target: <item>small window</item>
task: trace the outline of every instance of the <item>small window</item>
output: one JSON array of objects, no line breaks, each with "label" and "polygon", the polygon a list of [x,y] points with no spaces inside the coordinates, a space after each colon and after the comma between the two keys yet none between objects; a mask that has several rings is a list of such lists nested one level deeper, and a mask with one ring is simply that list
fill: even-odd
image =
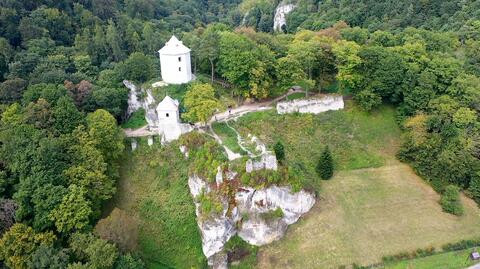
[{"label": "small window", "polygon": [[169,117],[169,113],[166,113],[166,117]]},{"label": "small window", "polygon": [[178,57],[178,62],[181,62],[181,57]]},{"label": "small window", "polygon": [[181,67],[180,66],[178,70],[181,71]]}]

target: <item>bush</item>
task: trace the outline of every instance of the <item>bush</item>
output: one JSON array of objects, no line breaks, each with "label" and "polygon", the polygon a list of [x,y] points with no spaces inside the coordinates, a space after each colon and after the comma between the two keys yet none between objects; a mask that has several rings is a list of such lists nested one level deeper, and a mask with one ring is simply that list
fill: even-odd
[{"label": "bush", "polygon": [[477,202],[477,204],[480,204],[480,172],[476,174],[476,175],[470,182],[470,187],[469,185],[468,192],[469,196]]},{"label": "bush", "polygon": [[137,246],[138,232],[138,224],[135,218],[130,216],[124,211],[118,208],[114,208],[110,215],[105,218],[100,220],[95,227],[94,232],[100,238],[116,244],[121,251],[125,252],[129,251],[133,251]]},{"label": "bush", "polygon": [[330,151],[328,147],[328,145],[324,150],[321,156],[317,165],[317,172],[322,179],[326,180],[330,179],[333,175],[333,159]]},{"label": "bush", "polygon": [[363,90],[355,95],[354,98],[357,103],[366,111],[370,111],[375,108],[381,105],[382,101],[381,96],[371,91],[367,90]]},{"label": "bush", "polygon": [[277,219],[281,218],[285,215],[284,214],[281,208],[276,208],[278,209],[273,210],[263,213],[261,213],[261,216],[265,221],[270,222]]},{"label": "bush", "polygon": [[433,247],[427,247],[429,248],[422,249],[418,249],[414,251],[410,252],[402,252],[395,255],[386,256],[382,257],[382,261],[385,263],[394,262],[404,260],[430,256],[434,254],[435,254],[435,248]]},{"label": "bush", "polygon": [[444,194],[443,192],[440,202],[440,203],[444,211],[455,215],[459,216],[463,214],[463,207],[460,200],[459,189],[456,185],[450,185],[445,188]]},{"label": "bush", "polygon": [[470,248],[480,246],[480,239],[474,239],[470,240],[463,240],[456,243],[449,243],[442,246],[442,250],[445,252],[450,251],[456,251]]},{"label": "bush", "polygon": [[284,148],[283,144],[279,141],[274,145],[274,149],[275,155],[278,161],[281,162],[285,159],[285,155]]}]

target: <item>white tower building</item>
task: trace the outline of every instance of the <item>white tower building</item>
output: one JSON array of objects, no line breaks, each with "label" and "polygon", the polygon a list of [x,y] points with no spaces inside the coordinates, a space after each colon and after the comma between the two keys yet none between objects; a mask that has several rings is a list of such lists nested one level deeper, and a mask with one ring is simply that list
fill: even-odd
[{"label": "white tower building", "polygon": [[175,100],[168,96],[166,96],[158,105],[156,108],[156,112],[158,119],[156,128],[161,138],[162,143],[169,142],[177,139],[183,134],[191,131],[192,127],[188,124],[182,124],[179,115],[179,101]]},{"label": "white tower building", "polygon": [[176,124],[180,122],[179,115],[179,104],[177,100],[175,100],[168,96],[166,96],[158,105],[156,109],[158,117],[158,120],[160,124]]},{"label": "white tower building", "polygon": [[161,67],[161,75],[164,82],[168,84],[181,84],[190,82],[193,78],[191,70],[191,66],[190,49],[183,45],[182,41],[180,41],[173,35],[170,40],[167,42],[163,48],[159,50],[160,59]]}]

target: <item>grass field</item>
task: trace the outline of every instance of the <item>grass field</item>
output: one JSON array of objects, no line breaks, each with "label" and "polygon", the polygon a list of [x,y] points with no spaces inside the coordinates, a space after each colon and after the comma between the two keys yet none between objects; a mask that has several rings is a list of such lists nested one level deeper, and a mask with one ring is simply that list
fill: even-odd
[{"label": "grass field", "polygon": [[226,123],[222,122],[220,123],[216,122],[212,124],[212,127],[214,131],[222,140],[224,145],[228,147],[231,150],[236,153],[241,153],[239,154],[245,155],[246,153],[238,144],[237,135],[234,130],[228,127]]},{"label": "grass field", "polygon": [[[350,265],[354,263],[365,265],[381,262],[382,256],[397,254],[404,251],[411,251],[432,246],[437,248],[446,243],[480,236],[480,212],[475,203],[466,197],[461,198],[465,208],[465,216],[457,217],[443,212],[438,202],[440,196],[435,192],[406,165],[399,163],[382,167],[339,172],[333,179],[322,184],[321,197],[312,210],[297,224],[291,227],[285,238],[269,246],[262,248],[260,252],[258,268],[337,268],[342,265]],[[403,267],[399,265],[391,268],[430,268],[428,267]]]},{"label": "grass field", "polygon": [[475,263],[468,258],[473,249],[466,249],[466,250],[444,253],[437,254],[432,256],[409,260],[402,261],[392,264],[387,264],[384,269],[463,269]]},{"label": "grass field", "polygon": [[156,143],[150,148],[143,142],[134,153],[127,153],[123,161],[121,171],[121,178],[119,182],[117,194],[112,205],[125,210],[131,214],[137,216],[140,221],[139,247],[138,251],[147,264],[147,268],[206,268],[206,262],[201,249],[201,240],[195,218],[194,205],[188,189],[187,180],[187,164],[175,143],[171,144],[164,148],[160,149],[160,143]]},{"label": "grass field", "polygon": [[275,110],[247,114],[231,124],[245,137],[250,133],[256,135],[268,146],[273,146],[277,141],[281,141],[285,146],[286,156],[289,164],[300,169],[303,173],[304,180],[311,183],[305,185],[314,185],[318,180],[315,170],[316,163],[325,146],[329,146],[333,154],[336,170],[351,170],[370,167],[379,167],[395,160],[394,153],[398,146],[400,135],[400,131],[394,120],[395,112],[393,108],[385,106],[374,112],[369,114],[347,103],[347,109],[342,111],[331,111],[314,116],[309,114],[299,114],[277,115]]},{"label": "grass field", "polygon": [[145,111],[144,109],[140,109],[136,111],[135,111],[126,122],[121,125],[122,128],[127,129],[127,128],[131,129],[135,129],[140,128],[146,125],[147,125],[147,123],[145,117]]}]

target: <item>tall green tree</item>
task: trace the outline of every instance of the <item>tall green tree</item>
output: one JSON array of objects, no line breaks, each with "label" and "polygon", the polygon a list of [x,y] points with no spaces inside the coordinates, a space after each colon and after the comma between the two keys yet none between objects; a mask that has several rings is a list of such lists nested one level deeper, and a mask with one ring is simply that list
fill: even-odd
[{"label": "tall green tree", "polygon": [[210,84],[193,84],[189,89],[186,94],[184,100],[185,107],[187,112],[183,114],[184,119],[191,122],[198,122],[207,123],[210,118],[219,107],[219,103],[215,96],[215,92],[213,88]]},{"label": "tall green tree", "polygon": [[27,269],[32,257],[37,249],[42,246],[52,246],[56,238],[51,232],[45,233],[37,233],[30,227],[24,224],[18,223],[11,227],[9,231],[4,234],[0,241],[0,257],[8,267],[18,269]]},{"label": "tall green tree", "polygon": [[64,97],[60,98],[57,103],[53,110],[53,126],[59,133],[64,134],[71,133],[76,127],[82,123],[83,119],[82,113],[78,110],[73,102],[70,97]]},{"label": "tall green tree", "polygon": [[109,47],[109,51],[111,52],[112,57],[114,61],[118,62],[124,59],[125,56],[122,47],[121,39],[117,30],[117,28],[115,24],[112,20],[109,20],[108,25],[106,31],[106,41]]},{"label": "tall green tree", "polygon": [[317,164],[316,170],[319,175],[321,179],[326,180],[330,179],[333,175],[334,168],[333,163],[333,159],[330,151],[328,146],[327,145],[322,153]]},{"label": "tall green tree", "polygon": [[55,223],[57,230],[62,233],[67,234],[73,231],[82,231],[88,227],[90,219],[92,212],[89,201],[85,197],[87,191],[83,188],[73,184],[69,186],[68,193],[64,197],[61,203],[51,212],[50,217]]}]

